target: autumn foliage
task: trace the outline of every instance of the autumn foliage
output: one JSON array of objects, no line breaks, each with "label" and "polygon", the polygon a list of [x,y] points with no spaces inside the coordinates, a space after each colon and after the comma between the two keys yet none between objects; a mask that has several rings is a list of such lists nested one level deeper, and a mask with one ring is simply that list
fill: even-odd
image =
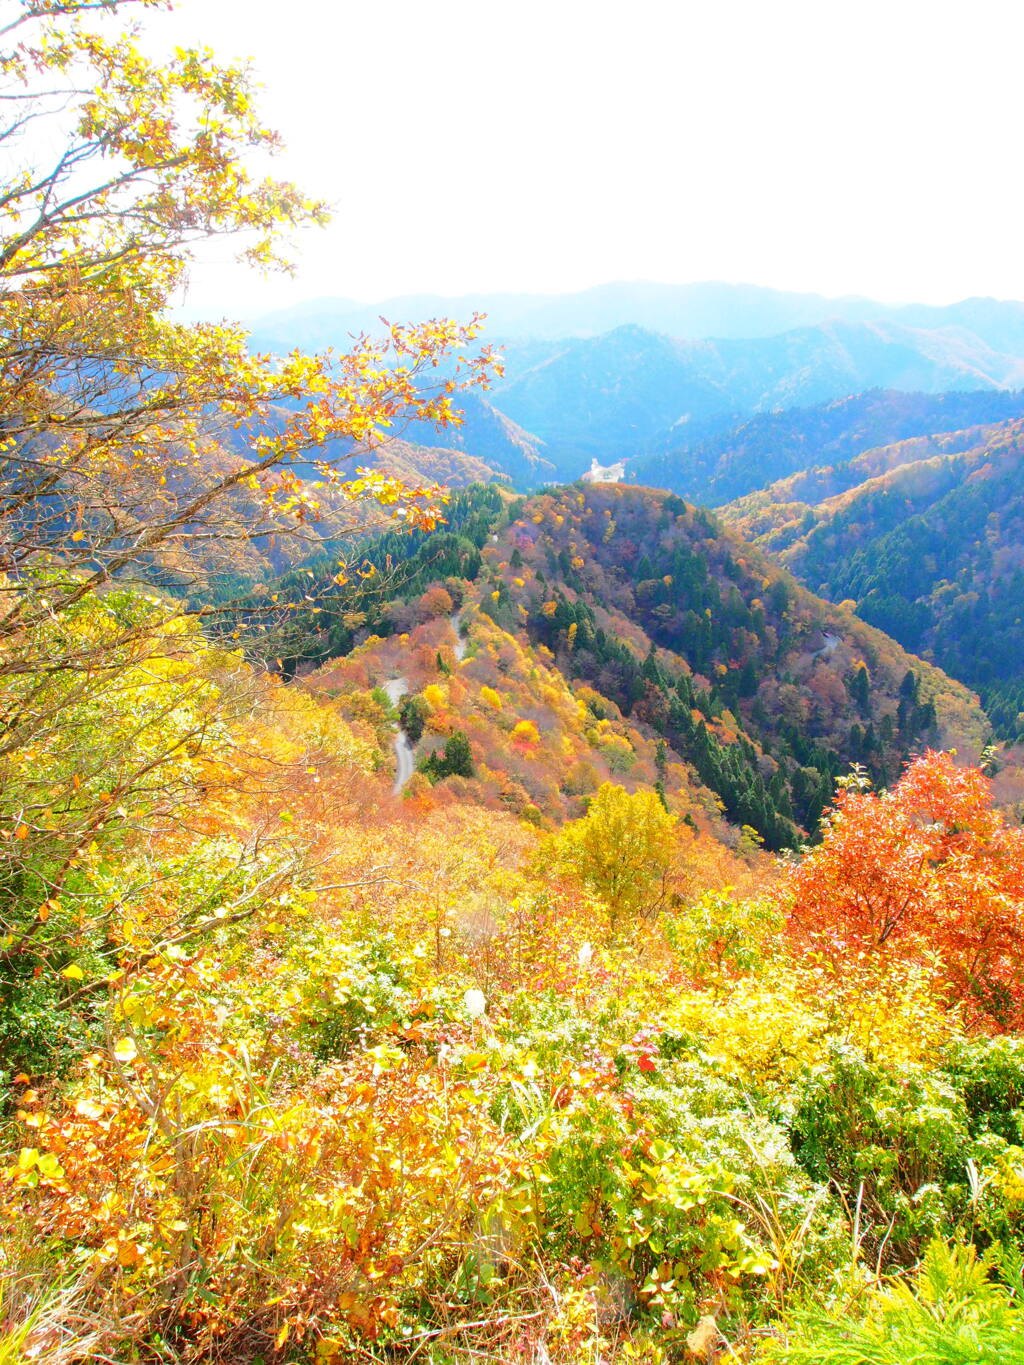
[{"label": "autumn foliage", "polygon": [[890,791],[875,793],[856,780],[845,783],[826,819],[823,841],[785,874],[782,893],[798,938],[825,952],[841,970],[845,954],[865,952],[882,964],[896,960],[928,960],[950,998],[974,1016],[1000,1028],[1020,1027],[1024,1005],[1024,832],[992,806],[991,783],[978,769],[958,766],[950,754],[929,752],[913,762]]},{"label": "autumn foliage", "polygon": [[[164,311],[194,238],[242,227],[264,232],[320,214],[286,186],[252,183],[234,162],[241,147],[265,145],[243,73],[182,52],[161,72],[127,36],[89,36],[90,0],[21,5],[9,33],[41,23],[4,65],[20,97],[37,73],[90,82],[66,95],[79,151],[44,183],[12,179],[0,247],[0,408],[6,496],[0,515],[0,1207],[0,1361],[277,1365],[358,1361],[661,1364],[677,1360],[780,1361],[808,1303],[851,1311],[913,1265],[981,1264],[971,1294],[1005,1281],[1011,1339],[1024,1245],[1024,832],[993,804],[990,779],[943,751],[901,762],[922,732],[978,723],[970,698],[842,614],[843,641],[828,644],[820,607],[693,507],[643,490],[572,489],[524,501],[499,488],[462,490],[443,505],[377,470],[349,482],[313,451],[330,437],[373,441],[402,415],[452,422],[458,384],[486,381],[486,353],[451,378],[450,358],[477,330],[444,321],[357,342],[346,357],[251,357],[235,329],[179,327]],[[357,570],[319,559],[267,586],[254,581],[278,551],[254,543],[281,530],[301,538],[331,505],[391,513],[414,532],[367,538]],[[126,180],[69,202],[66,176],[118,155]],[[269,605],[296,622],[287,659],[259,645]],[[854,751],[870,753],[878,790],[856,769],[840,785],[814,843],[817,816]],[[255,574],[232,604],[210,590],[225,569]],[[398,740],[409,744],[419,771],[394,789]],[[218,115],[205,133],[184,117],[197,100]]]}]

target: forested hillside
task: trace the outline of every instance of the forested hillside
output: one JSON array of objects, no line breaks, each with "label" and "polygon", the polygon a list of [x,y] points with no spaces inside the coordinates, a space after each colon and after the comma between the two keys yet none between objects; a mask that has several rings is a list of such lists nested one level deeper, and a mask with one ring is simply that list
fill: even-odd
[{"label": "forested hillside", "polygon": [[[987,740],[988,726],[972,695],[852,616],[816,599],[712,518],[671,495],[608,484],[509,502],[488,489],[455,498],[446,529],[419,537],[414,554],[381,585],[400,548],[393,538],[368,543],[364,563],[371,576],[337,590],[314,586],[315,611],[303,613],[300,604],[312,585],[305,574],[281,582],[274,596],[292,594],[299,612],[292,617],[306,659],[347,653],[360,639],[394,636],[472,603],[509,639],[508,650],[549,673],[552,666],[587,700],[591,751],[544,745],[495,758],[503,740],[494,725],[511,730],[517,716],[542,734],[562,724],[533,697],[500,721],[473,688],[498,686],[503,678],[473,652],[460,672],[457,701],[435,665],[436,649],[409,637],[420,687],[439,683],[447,692],[436,734],[459,727],[480,740],[477,756],[522,787],[544,815],[573,813],[563,794],[580,783],[566,772],[583,761],[591,766],[590,789],[610,771],[656,781],[650,746],[660,740],[664,763],[683,761],[695,781],[715,793],[732,823],[751,826],[773,849],[790,846],[817,824],[836,777],[861,762],[875,781],[886,783],[921,743],[938,743],[979,755]],[[402,651],[377,651],[369,643],[358,650],[358,680],[402,671]],[[347,672],[327,667],[320,684],[338,686]]]},{"label": "forested hillside", "polygon": [[1024,415],[1024,394],[987,390],[933,394],[876,390],[809,407],[792,407],[763,413],[705,436],[689,437],[685,430],[665,439],[665,452],[636,460],[631,471],[635,482],[668,489],[701,504],[719,506],[789,478],[788,490],[771,490],[774,500],[814,502],[850,487],[882,469],[872,466],[870,453],[916,437],[915,458],[977,443],[979,427]]},{"label": "forested hillside", "polygon": [[[972,692],[853,613],[818,597],[712,513],[666,491],[611,484],[551,486],[525,497],[493,472],[536,475],[540,446],[478,397],[502,377],[477,318],[400,322],[330,353],[268,355],[237,325],[183,322],[177,309],[198,257],[226,237],[256,266],[281,266],[282,238],[325,221],[326,207],[263,172],[278,139],[259,121],[253,75],[198,48],[162,49],[148,3],[17,0],[2,13],[0,212],[0,1365],[676,1365],[1024,1365],[1024,838],[1006,761]],[[866,596],[901,582],[960,617],[1018,587],[1018,421],[914,461],[884,456],[875,482],[806,508],[811,521],[788,545],[841,568]],[[644,388],[648,340],[626,337],[637,363],[617,402],[564,402],[573,440],[616,409],[626,427],[665,417],[678,395]],[[899,541],[891,509],[918,506]]]},{"label": "forested hillside", "polygon": [[[860,615],[979,691],[998,729],[1006,738],[1022,734],[1024,634],[1024,566],[1021,562],[1024,485],[1021,423],[1016,421],[872,451],[840,468],[815,470],[733,504],[725,513],[743,533],[773,551],[810,587],[836,600],[851,599]],[[844,488],[819,500],[814,494]]]}]

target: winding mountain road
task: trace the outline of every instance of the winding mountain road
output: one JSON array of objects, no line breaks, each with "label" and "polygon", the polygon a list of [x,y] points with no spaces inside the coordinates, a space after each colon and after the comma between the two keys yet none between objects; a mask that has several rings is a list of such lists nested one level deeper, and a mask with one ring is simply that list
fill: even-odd
[{"label": "winding mountain road", "polygon": [[450,619],[450,623],[454,633],[456,642],[454,648],[454,654],[457,662],[461,662],[466,655],[467,647],[466,641],[461,634],[461,623],[462,607],[454,613]]},{"label": "winding mountain road", "polygon": [[[414,759],[412,746],[405,731],[400,727],[396,729],[393,744],[396,760],[396,773],[393,794],[398,796],[411,777],[414,770]],[[408,678],[399,677],[383,683],[383,689],[395,707],[401,698],[409,693]]]},{"label": "winding mountain road", "polygon": [[[414,750],[406,732],[399,726],[395,732],[393,743],[396,761],[396,772],[392,795],[399,795],[414,773]],[[409,685],[407,677],[401,676],[389,680],[383,684],[383,689],[393,705],[397,706],[401,698],[409,693]],[[455,635],[454,655],[457,662],[461,662],[466,653],[467,645],[460,632],[461,609],[450,618],[450,623]]]}]

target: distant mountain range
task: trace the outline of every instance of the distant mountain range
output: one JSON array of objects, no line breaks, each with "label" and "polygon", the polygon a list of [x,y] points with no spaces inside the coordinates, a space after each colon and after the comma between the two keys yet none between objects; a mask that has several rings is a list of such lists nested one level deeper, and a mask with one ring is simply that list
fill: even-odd
[{"label": "distant mountain range", "polygon": [[1024,346],[1024,303],[976,297],[946,306],[886,304],[863,297],[828,298],[819,294],[787,292],[753,285],[712,282],[672,285],[649,282],[613,282],[566,295],[483,293],[455,297],[434,294],[404,295],[365,305],[343,298],[321,298],[263,317],[253,327],[258,344],[271,350],[340,344],[349,333],[377,329],[382,316],[391,321],[408,321],[440,316],[466,318],[474,312],[487,313],[489,335],[504,338],[564,339],[595,336],[623,325],[635,325],[682,339],[741,339],[770,337],[791,330],[836,321],[853,322],[884,321],[919,329],[963,328],[970,331],[995,350],[1020,351]]},{"label": "distant mountain range", "polygon": [[[322,300],[263,319],[254,326],[254,345],[267,349],[343,347],[352,333],[378,328],[381,315],[397,320],[488,311],[488,335],[503,345],[507,371],[484,405],[468,403],[466,424],[454,438],[458,448],[504,472],[521,488],[579,476],[594,458],[603,464],[629,459],[627,477],[675,489],[690,497],[703,496],[676,472],[689,467],[694,446],[755,414],[831,401],[874,388],[930,393],[1024,388],[1024,304],[977,298],[945,307],[883,305],[863,298],[832,299],[745,286],[614,284],[566,296],[408,296],[369,307],[342,300]],[[447,443],[424,431],[410,436],[425,446]]]},{"label": "distant mountain range", "polygon": [[[556,476],[555,466],[544,455],[544,442],[524,430],[496,408],[476,389],[459,395],[457,406],[462,414],[462,424],[439,429],[428,423],[410,423],[403,430],[403,436],[428,448],[444,448],[470,459],[482,460],[523,488],[535,487]],[[458,481],[469,482],[476,475]]]}]

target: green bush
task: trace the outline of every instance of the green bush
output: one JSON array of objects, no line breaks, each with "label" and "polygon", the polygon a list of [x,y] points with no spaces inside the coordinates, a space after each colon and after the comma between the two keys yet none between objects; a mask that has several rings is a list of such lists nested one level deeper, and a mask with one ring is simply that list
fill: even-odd
[{"label": "green bush", "polygon": [[387,1032],[390,1026],[408,1017],[413,1007],[409,963],[390,934],[371,935],[358,944],[342,943],[315,926],[304,938],[294,941],[290,952],[300,996],[295,1040],[321,1061],[346,1057],[355,1046],[368,1045]]},{"label": "green bush", "polygon": [[868,1250],[906,1264],[916,1259],[923,1244],[936,1235],[948,1235],[961,1225],[969,1207],[967,1160],[974,1154],[965,1102],[946,1075],[915,1070],[897,1072],[871,1060],[853,1046],[834,1045],[823,1063],[799,1087],[789,1121],[790,1141],[798,1162],[815,1181],[832,1182],[841,1193],[852,1220],[856,1216]]},{"label": "green bush", "polygon": [[525,995],[509,1001],[509,1026],[539,1068],[535,1090],[509,1084],[491,1115],[504,1129],[532,1142],[535,1134],[547,1135],[533,1159],[532,1201],[546,1254],[587,1264],[638,1308],[691,1328],[711,1295],[740,1319],[767,1321],[794,1280],[823,1287],[836,1264],[849,1258],[849,1238],[840,1207],[822,1188],[816,1188],[795,1162],[779,1125],[752,1110],[740,1082],[720,1074],[694,1038],[637,1029],[637,1020],[608,1013],[601,1019],[602,1056],[594,1053],[594,1020],[581,1017],[564,998]]},{"label": "green bush", "polygon": [[1024,1145],[1024,1038],[1003,1035],[990,1038],[973,1038],[959,1041],[948,1049],[944,1070],[950,1082],[962,1097],[967,1111],[968,1126],[972,1137],[979,1138],[986,1134],[994,1134],[1011,1144]]},{"label": "green bush", "polygon": [[789,1340],[772,1346],[758,1358],[784,1365],[1024,1365],[1024,1313],[1021,1308],[1019,1269],[1010,1285],[994,1280],[995,1257],[980,1257],[972,1246],[950,1246],[938,1240],[929,1246],[921,1266],[913,1280],[874,1287],[858,1300],[826,1312],[816,1311],[799,1316]]},{"label": "green bush", "polygon": [[462,731],[455,731],[446,741],[443,753],[431,753],[420,763],[420,770],[428,776],[433,784],[451,776],[459,776],[471,779],[475,774],[470,745],[467,737]]}]

